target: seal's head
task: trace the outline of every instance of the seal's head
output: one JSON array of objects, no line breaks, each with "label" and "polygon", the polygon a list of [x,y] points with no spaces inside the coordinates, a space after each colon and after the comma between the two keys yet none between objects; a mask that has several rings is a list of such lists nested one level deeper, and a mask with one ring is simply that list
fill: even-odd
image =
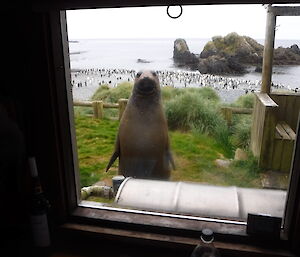
[{"label": "seal's head", "polygon": [[160,90],[159,80],[157,74],[153,71],[142,71],[138,72],[135,78],[134,89],[134,93],[135,93],[142,96],[148,96],[156,94],[159,94]]}]

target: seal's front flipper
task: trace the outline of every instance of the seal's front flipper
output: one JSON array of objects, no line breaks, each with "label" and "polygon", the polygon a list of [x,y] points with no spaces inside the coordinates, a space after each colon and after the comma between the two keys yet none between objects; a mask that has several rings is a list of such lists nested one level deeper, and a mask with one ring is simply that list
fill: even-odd
[{"label": "seal's front flipper", "polygon": [[117,158],[120,157],[120,148],[119,137],[118,135],[115,146],[115,150],[111,157],[109,162],[106,168],[106,172],[107,172]]},{"label": "seal's front flipper", "polygon": [[168,139],[165,152],[165,157],[167,161],[167,165],[171,164],[171,165],[174,171],[176,169],[174,159],[170,149],[169,136]]},{"label": "seal's front flipper", "polygon": [[171,165],[174,171],[176,169],[174,159],[172,153],[171,154],[170,149],[167,153],[167,157],[169,162]]}]

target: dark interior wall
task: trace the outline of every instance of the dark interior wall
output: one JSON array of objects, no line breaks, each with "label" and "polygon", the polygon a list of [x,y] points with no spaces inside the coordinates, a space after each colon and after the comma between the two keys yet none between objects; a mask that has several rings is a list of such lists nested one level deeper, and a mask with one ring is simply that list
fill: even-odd
[{"label": "dark interior wall", "polygon": [[28,204],[26,195],[27,195],[29,180],[25,168],[25,160],[27,140],[26,127],[27,100],[30,81],[30,26],[29,22],[30,14],[25,8],[20,7],[16,8],[10,8],[1,13],[1,65],[0,102],[0,192],[1,196],[0,219],[0,229],[6,234],[3,244],[7,249],[11,249],[11,256],[16,255],[28,236],[28,221],[27,210]]},{"label": "dark interior wall", "polygon": [[46,193],[48,193],[47,197],[51,203],[54,217],[57,217],[64,212],[64,199],[61,199],[61,185],[57,182],[61,180],[57,178],[58,174],[61,169],[60,164],[60,138],[57,132],[58,126],[56,114],[58,111],[59,106],[56,102],[55,93],[56,95],[55,67],[53,61],[53,52],[51,28],[50,13],[46,12],[34,12],[31,17],[32,38],[31,41],[31,62],[30,67],[31,79],[30,88],[31,86],[30,103],[27,118],[29,130],[28,137],[31,144],[28,147],[28,155],[32,155],[36,156],[39,173],[42,182],[44,181],[43,187]]},{"label": "dark interior wall", "polygon": [[[23,215],[21,215],[22,211],[16,206],[12,200],[18,199],[22,207],[23,199],[20,193],[23,189],[23,183],[24,175],[23,166],[25,150],[25,136],[22,131],[24,128],[25,115],[24,104],[24,93],[29,82],[28,76],[29,62],[27,62],[29,54],[28,51],[29,42],[23,39],[28,35],[28,27],[26,22],[20,25],[20,21],[27,19],[26,14],[19,9],[14,9],[14,11],[5,13],[1,17],[2,28],[1,33],[1,42],[2,48],[1,59],[2,63],[1,68],[0,101],[0,170],[1,184],[0,188],[2,196],[5,196],[4,202],[0,202],[3,206],[8,204],[10,212],[6,213],[1,211],[1,214],[7,216],[6,220],[1,219],[0,222],[7,223],[13,223],[20,220]],[[22,47],[20,47],[20,39],[22,42]]]},{"label": "dark interior wall", "polygon": [[[38,169],[45,192],[53,207],[50,215],[61,218],[64,211],[63,198],[59,201],[54,200],[60,193],[60,187],[57,183],[56,172],[59,168],[58,155],[59,155],[58,138],[55,134],[55,121],[53,97],[54,80],[51,47],[51,38],[49,16],[49,12],[33,12],[25,6],[16,6],[7,9],[1,17],[2,28],[1,33],[2,52],[1,57],[2,62],[1,71],[0,100],[0,192],[2,196],[0,218],[1,230],[8,232],[8,248],[12,244],[17,244],[14,240],[19,237],[26,241],[30,236],[29,225],[29,204],[31,182],[27,165],[27,158],[32,155],[36,156]],[[19,248],[13,247],[15,251]]]}]

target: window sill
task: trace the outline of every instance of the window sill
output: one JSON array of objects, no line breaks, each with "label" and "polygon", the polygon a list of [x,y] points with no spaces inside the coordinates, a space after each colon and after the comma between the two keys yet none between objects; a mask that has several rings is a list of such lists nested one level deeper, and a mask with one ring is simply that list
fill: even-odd
[{"label": "window sill", "polygon": [[[130,243],[131,242],[144,244],[151,245],[159,247],[176,248],[185,249],[190,251],[199,243],[199,239],[192,237],[186,237],[175,235],[167,235],[159,233],[146,232],[140,231],[116,228],[111,228],[100,226],[82,224],[74,223],[67,223],[61,226],[61,230],[71,232],[73,233],[78,232],[83,232],[89,234],[94,234],[101,237],[112,240],[125,240]],[[251,257],[260,256],[288,257],[296,257],[288,251],[279,249],[268,249],[263,247],[246,244],[217,241],[213,242],[220,251],[223,256],[253,256]]]},{"label": "window sill", "polygon": [[[215,246],[225,252],[236,251],[243,253],[248,256],[295,256],[288,252],[287,242],[285,240],[271,241],[265,239],[261,240],[248,236],[246,232],[246,225],[216,222],[217,221],[194,220],[172,217],[159,217],[150,214],[128,213],[123,211],[109,210],[78,206],[74,211],[69,222],[61,227],[65,229],[79,231],[85,231],[97,235],[109,237],[116,239],[125,238],[127,239],[138,240],[155,243],[160,243],[166,246],[189,248],[194,247],[199,241],[200,233],[203,228],[211,228],[215,233]],[[257,252],[257,255],[252,254]]]},{"label": "window sill", "polygon": [[[203,228],[207,227],[213,230],[217,234],[231,236],[229,235],[247,237],[246,230],[246,225],[232,222],[233,221],[228,221],[228,223],[222,222],[216,222],[216,219],[198,220],[180,218],[180,215],[178,215],[159,217],[155,215],[155,213],[146,212],[143,214],[132,211],[128,212],[116,209],[105,209],[83,206],[78,206],[72,214],[75,221],[82,221],[94,224],[105,224],[105,226],[110,225],[114,226],[114,223],[117,223],[118,228],[133,228],[142,231],[148,231],[159,232],[163,231],[167,232],[182,231],[179,233],[187,235],[200,236],[200,232]],[[91,201],[91,206],[95,205]]]}]

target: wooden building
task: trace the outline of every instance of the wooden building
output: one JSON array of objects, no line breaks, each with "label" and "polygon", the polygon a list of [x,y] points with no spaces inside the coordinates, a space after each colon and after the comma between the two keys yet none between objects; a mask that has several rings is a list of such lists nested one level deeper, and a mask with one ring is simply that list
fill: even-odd
[{"label": "wooden building", "polygon": [[260,94],[256,94],[255,108],[254,106],[252,129],[251,134],[251,148],[255,156],[259,157],[259,165],[262,169],[267,170],[286,172],[290,172],[296,135],[295,133],[299,117],[300,107],[300,93],[271,93],[274,41],[275,41],[276,19],[277,16],[300,16],[300,7],[277,7],[269,6],[267,12],[267,18],[263,64],[262,85]]}]

